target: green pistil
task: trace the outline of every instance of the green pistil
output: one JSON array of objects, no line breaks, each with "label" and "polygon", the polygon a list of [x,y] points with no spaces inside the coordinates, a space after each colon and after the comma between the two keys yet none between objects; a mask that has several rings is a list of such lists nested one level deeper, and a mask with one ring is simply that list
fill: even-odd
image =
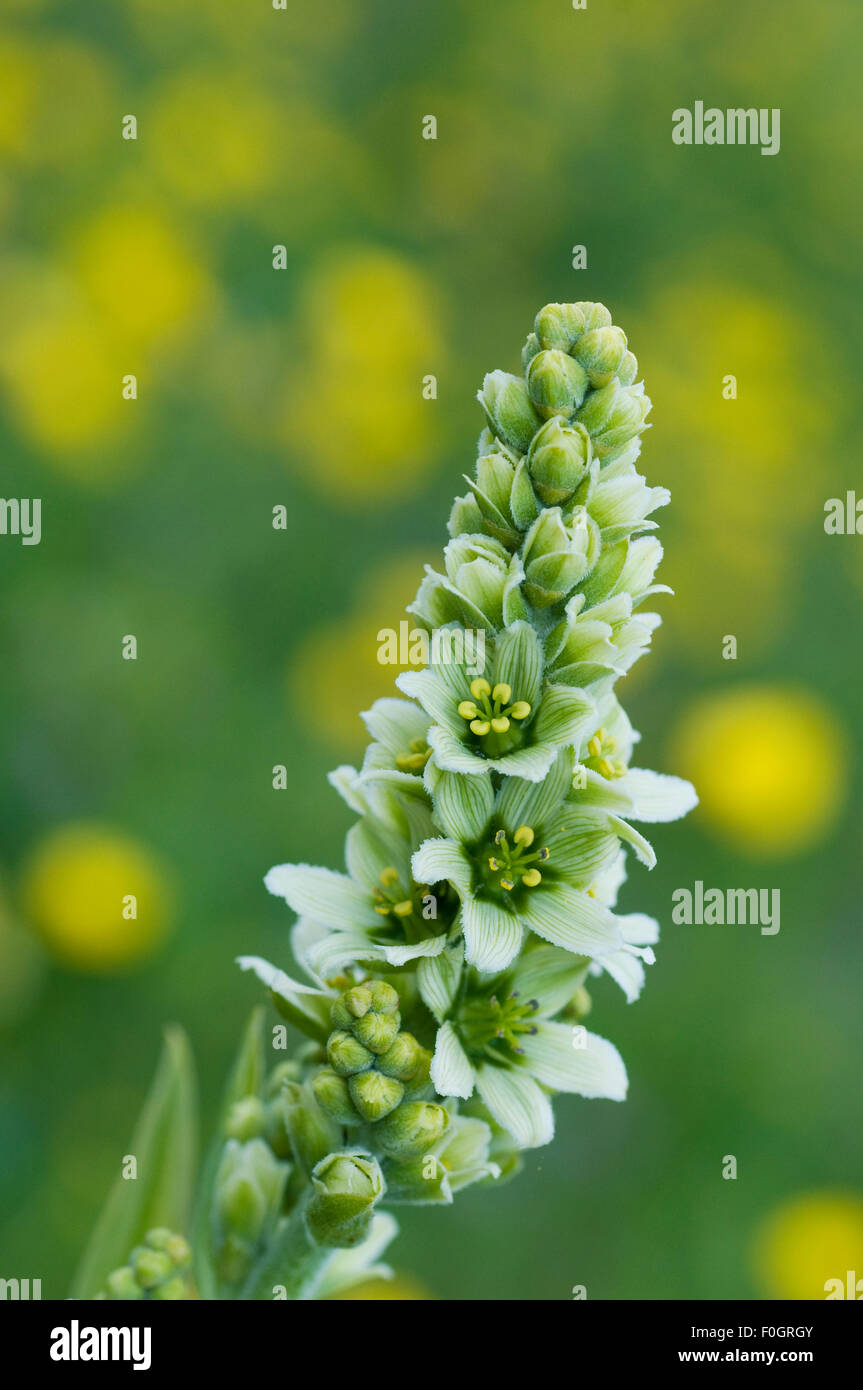
[{"label": "green pistil", "polygon": [[584,760],[584,766],[596,771],[606,779],[611,780],[624,776],[627,770],[625,762],[619,757],[614,756],[618,749],[618,741],[600,727],[588,742],[588,756]]},{"label": "green pistil", "polygon": [[431,755],[432,751],[424,737],[419,737],[409,742],[408,751],[397,755],[395,759],[396,765],[399,770],[418,774],[422,772]]},{"label": "green pistil", "polygon": [[467,1003],[462,1009],[459,1026],[462,1038],[468,1050],[473,1053],[485,1052],[492,1056],[496,1056],[495,1045],[500,1043],[518,1055],[523,1055],[523,1049],[520,1045],[521,1036],[536,1034],[537,1030],[534,1017],[540,1005],[535,998],[522,1003],[518,991],[513,991],[501,1002],[495,994],[484,1000],[477,1000]]},{"label": "green pistil", "polygon": [[488,864],[493,874],[500,875],[498,881],[500,886],[507,891],[513,891],[519,878],[528,889],[537,886],[542,880],[542,874],[534,865],[545,862],[550,858],[548,847],[532,850],[535,839],[535,831],[528,826],[522,825],[512,835],[514,845],[510,846],[506,833],[502,828],[494,836],[495,851],[488,857]]},{"label": "green pistil", "polygon": [[518,740],[521,731],[512,729],[513,721],[521,722],[531,714],[531,705],[525,700],[512,701],[512,688],[505,682],[499,682],[493,688],[485,678],[479,677],[471,681],[470,692],[474,699],[461,701],[458,706],[458,714],[468,722],[470,731],[479,739],[489,739],[484,749],[494,757],[508,750]]}]

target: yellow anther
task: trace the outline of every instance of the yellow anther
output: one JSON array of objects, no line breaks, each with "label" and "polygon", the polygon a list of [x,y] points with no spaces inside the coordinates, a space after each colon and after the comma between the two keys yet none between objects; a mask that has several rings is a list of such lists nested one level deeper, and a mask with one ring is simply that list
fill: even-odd
[{"label": "yellow anther", "polygon": [[598,769],[603,777],[607,779],[612,779],[615,774],[614,768],[609,760],[604,757],[600,759]]},{"label": "yellow anther", "polygon": [[413,911],[413,903],[409,900],[404,900],[394,905],[392,910],[397,917],[408,917]]},{"label": "yellow anther", "polygon": [[492,692],[492,699],[503,705],[508,705],[512,697],[512,691],[510,686],[504,682],[498,682],[495,686]]},{"label": "yellow anther", "polygon": [[483,677],[477,677],[471,682],[470,691],[476,700],[491,694],[491,687],[488,681]]},{"label": "yellow anther", "polygon": [[598,757],[602,750],[601,740],[599,734],[595,734],[590,740],[588,744],[588,751],[592,757]]},{"label": "yellow anther", "polygon": [[380,875],[380,882],[385,886],[391,886],[398,882],[399,877],[398,870],[391,866],[384,869]]},{"label": "yellow anther", "polygon": [[499,861],[494,857],[490,857],[488,862],[490,867],[492,871],[497,871],[502,867]]},{"label": "yellow anther", "polygon": [[505,716],[500,716],[491,718],[491,726],[492,730],[498,733],[504,733],[508,731],[510,727],[510,720]]},{"label": "yellow anther", "polygon": [[506,832],[502,829],[498,829],[495,834],[494,839],[495,844],[499,845],[499,846],[504,844],[506,839]]},{"label": "yellow anther", "polygon": [[458,706],[458,714],[463,718],[469,720],[476,719],[479,713],[476,704],[472,701],[462,701]]},{"label": "yellow anther", "polygon": [[509,878],[503,877],[500,880],[501,887],[508,891],[511,891],[515,885],[513,880]]},{"label": "yellow anther", "polygon": [[535,837],[535,833],[533,829],[526,825],[521,825],[514,833],[513,838],[516,843],[528,847],[533,844]]},{"label": "yellow anther", "polygon": [[523,700],[515,702],[512,706],[509,711],[510,716],[517,720],[524,720],[531,712],[531,707],[529,703]]},{"label": "yellow anther", "polygon": [[472,732],[479,736],[483,736],[489,733],[491,726],[488,720],[477,719],[473,719],[469,726]]},{"label": "yellow anther", "polygon": [[529,869],[522,877],[522,882],[528,887],[533,887],[538,885],[542,879],[541,873],[536,869]]},{"label": "yellow anther", "polygon": [[380,915],[389,915],[390,910],[388,906],[375,906],[374,910]]}]

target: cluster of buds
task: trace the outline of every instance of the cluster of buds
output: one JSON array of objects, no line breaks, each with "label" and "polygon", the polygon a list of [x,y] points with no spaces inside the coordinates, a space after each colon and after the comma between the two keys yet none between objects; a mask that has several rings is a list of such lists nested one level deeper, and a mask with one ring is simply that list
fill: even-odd
[{"label": "cluster of buds", "polygon": [[126,1265],[112,1272],[107,1278],[105,1290],[96,1297],[110,1301],[129,1301],[150,1299],[164,1301],[187,1300],[190,1296],[189,1282],[192,1251],[184,1237],[165,1228],[154,1228],[146,1233],[141,1244],[133,1249]]},{"label": "cluster of buds", "polygon": [[401,1030],[398,992],[385,981],[373,980],[345,991],[332,1006],[333,1031],[327,1041],[328,1066],[314,1076],[312,1087],[317,1103],[338,1124],[349,1128],[372,1126],[374,1150],[393,1156],[424,1152],[441,1138],[451,1119],[445,1108],[422,1098],[434,1093],[429,1078],[431,1055],[410,1033]]}]

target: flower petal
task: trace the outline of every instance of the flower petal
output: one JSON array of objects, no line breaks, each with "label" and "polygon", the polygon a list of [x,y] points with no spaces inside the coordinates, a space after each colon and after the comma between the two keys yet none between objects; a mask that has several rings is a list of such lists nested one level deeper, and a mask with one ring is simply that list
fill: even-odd
[{"label": "flower petal", "polygon": [[470,891],[472,880],[472,867],[466,852],[460,843],[454,839],[434,838],[425,841],[413,855],[411,863],[414,882],[432,885],[445,880],[452,883],[462,897]]},{"label": "flower petal", "polygon": [[446,834],[463,842],[471,842],[478,839],[488,823],[494,805],[495,795],[490,773],[470,776],[439,769],[433,783],[433,791],[436,819]]},{"label": "flower petal", "polygon": [[610,1042],[577,1026],[571,1027],[561,1023],[544,1022],[537,1025],[537,1034],[525,1036],[521,1041],[527,1065],[532,1073],[541,1083],[559,1091],[617,1100],[625,1099],[627,1088],[626,1069],[618,1051]]},{"label": "flower petal", "polygon": [[484,766],[510,777],[517,777],[536,782],[543,781],[555,758],[557,750],[552,744],[539,744],[520,748],[514,752],[495,759],[489,759]]},{"label": "flower petal", "polygon": [[[434,752],[436,762],[439,768],[453,772],[469,774],[487,774],[494,764],[473,752],[452,729],[438,722],[429,729],[428,741]],[[461,720],[462,730],[467,727]]]},{"label": "flower petal", "polygon": [[454,1096],[466,1099],[470,1097],[474,1089],[474,1071],[469,1059],[464,1050],[452,1023],[446,1021],[438,1031],[435,1046],[434,1056],[431,1064],[430,1077],[438,1093],[444,1096]]},{"label": "flower petal", "polygon": [[550,1142],[554,1134],[554,1119],[550,1101],[540,1087],[526,1072],[484,1063],[477,1071],[477,1088],[484,1103],[495,1120],[511,1134],[521,1148],[539,1147]]},{"label": "flower petal", "polygon": [[541,885],[527,893],[522,910],[523,920],[530,929],[546,940],[578,954],[594,957],[619,948],[622,943],[622,936],[615,917],[609,910],[585,893],[560,883],[547,886]]},{"label": "flower petal", "polygon": [[676,820],[685,815],[698,804],[697,793],[691,783],[678,777],[657,773],[647,769],[631,768],[618,783],[618,787],[630,797],[634,808],[629,813],[634,819],[646,822],[663,822]]},{"label": "flower petal", "polygon": [[594,704],[583,690],[570,686],[547,684],[543,690],[539,710],[533,729],[533,734],[537,741],[550,743],[557,747],[573,744],[577,745],[583,735],[594,730],[596,712]]},{"label": "flower petal", "polygon": [[518,621],[502,633],[497,641],[494,656],[495,683],[502,682],[510,684],[515,700],[525,700],[535,709],[539,701],[543,664],[542,644],[534,628],[527,622]]},{"label": "flower petal", "polygon": [[265,885],[271,894],[284,898],[298,915],[307,916],[335,930],[351,927],[368,927],[379,925],[379,917],[375,912],[368,892],[347,876],[324,868],[302,864],[283,864],[270,869],[265,878]]},{"label": "flower petal", "polygon": [[363,712],[361,716],[371,737],[384,745],[393,756],[406,752],[413,740],[426,737],[429,721],[428,715],[410,701],[389,697],[377,700],[368,711]]},{"label": "flower petal", "polygon": [[465,960],[483,973],[496,973],[505,969],[517,955],[521,946],[523,933],[519,919],[515,912],[506,910],[490,900],[480,900],[467,895],[462,906],[462,925],[465,943]]},{"label": "flower petal", "polygon": [[534,827],[548,823],[569,789],[572,776],[573,756],[570,750],[561,749],[541,782],[533,782],[520,777],[507,776],[498,795],[497,808],[505,826],[511,833],[524,824]]},{"label": "flower petal", "polygon": [[552,1015],[572,999],[587,974],[587,960],[576,957],[570,952],[558,947],[543,943],[539,944],[521,955],[514,968],[512,978],[513,986],[523,998],[538,1000],[540,1015]]},{"label": "flower petal", "polygon": [[460,940],[445,947],[444,951],[437,955],[420,958],[417,968],[417,981],[423,1001],[439,1022],[443,1022],[450,1010],[456,996],[461,978],[464,958],[464,943]]}]

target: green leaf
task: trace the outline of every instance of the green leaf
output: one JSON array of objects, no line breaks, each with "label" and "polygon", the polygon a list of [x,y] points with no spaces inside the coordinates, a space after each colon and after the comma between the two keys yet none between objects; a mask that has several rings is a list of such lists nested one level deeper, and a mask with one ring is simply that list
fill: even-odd
[{"label": "green leaf", "polygon": [[257,1006],[252,1012],[245,1028],[223,1093],[216,1134],[208,1150],[196,1204],[193,1247],[196,1279],[201,1299],[213,1299],[218,1296],[211,1239],[211,1215],[215,1178],[224,1145],[224,1125],[232,1106],[241,1100],[262,1094],[266,1071],[266,1057],[264,1037],[265,1011],[264,1006]]},{"label": "green leaf", "polygon": [[157,1072],[127,1151],[137,1162],[137,1178],[117,1176],[71,1286],[71,1298],[94,1299],[112,1271],[126,1264],[130,1251],[151,1228],[162,1226],[179,1233],[188,1233],[197,1157],[197,1096],[192,1057],[186,1035],[178,1026],[165,1029],[164,1045]]}]

